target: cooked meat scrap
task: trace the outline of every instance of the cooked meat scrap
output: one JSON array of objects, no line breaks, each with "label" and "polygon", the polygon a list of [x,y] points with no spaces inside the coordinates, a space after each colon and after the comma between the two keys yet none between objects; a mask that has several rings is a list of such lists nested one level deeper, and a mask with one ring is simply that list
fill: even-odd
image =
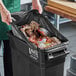
[{"label": "cooked meat scrap", "polygon": [[[38,42],[38,47],[42,49],[43,48],[47,48],[52,47],[58,44],[60,44],[60,42],[57,38],[53,37],[43,37],[45,38],[41,39],[42,40]],[[41,46],[42,46],[42,47],[41,48]]]},{"label": "cooked meat scrap", "polygon": [[33,21],[31,21],[30,25],[32,30],[36,31],[39,27],[39,24],[37,22]]},{"label": "cooked meat scrap", "polygon": [[22,25],[21,31],[24,32],[25,32],[26,29],[29,29],[29,26],[27,25]]},{"label": "cooked meat scrap", "polygon": [[26,35],[25,31],[25,27],[24,27],[20,29],[23,33],[25,35]]},{"label": "cooked meat scrap", "polygon": [[29,41],[37,45],[37,37],[35,35],[31,35],[33,36],[29,37]]},{"label": "cooked meat scrap", "polygon": [[22,34],[27,35],[30,31],[31,28],[29,27],[31,26],[25,25],[24,24],[20,30],[24,33]]},{"label": "cooked meat scrap", "polygon": [[53,37],[51,38],[55,43],[60,44],[61,42],[57,37]]},{"label": "cooked meat scrap", "polygon": [[55,46],[56,45],[61,43],[61,41],[56,37],[48,37],[47,35],[48,31],[46,29],[42,28],[40,28],[38,23],[34,21],[30,21],[32,22],[28,25],[29,24],[25,24],[21,29],[21,30],[24,34],[28,36],[29,41],[31,42],[41,49],[44,49]]}]

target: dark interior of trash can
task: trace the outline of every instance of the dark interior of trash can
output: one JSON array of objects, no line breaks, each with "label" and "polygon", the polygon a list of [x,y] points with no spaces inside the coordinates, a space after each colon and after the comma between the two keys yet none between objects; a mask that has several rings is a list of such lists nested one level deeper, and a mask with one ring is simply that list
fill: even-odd
[{"label": "dark interior of trash can", "polygon": [[[49,34],[49,36],[52,36],[50,37],[54,36],[58,38],[62,43],[67,43],[68,41],[66,37],[65,37],[58,31],[56,29],[50,22],[50,21],[41,14],[39,14],[37,10],[33,10],[27,13],[23,12],[25,13],[13,13],[12,16],[16,21],[15,22],[14,20],[12,25],[16,25],[17,29],[17,32],[20,32],[19,28],[21,28],[19,27],[25,24],[30,24],[31,21],[36,21],[39,25],[40,23],[40,27],[46,28],[48,30]],[[16,28],[15,27],[15,29],[16,29]],[[21,34],[22,34],[22,33],[21,32]]]}]

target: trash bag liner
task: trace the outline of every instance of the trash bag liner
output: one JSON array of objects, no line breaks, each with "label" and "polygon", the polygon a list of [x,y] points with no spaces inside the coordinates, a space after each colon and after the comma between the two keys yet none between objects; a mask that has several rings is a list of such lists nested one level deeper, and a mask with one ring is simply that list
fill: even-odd
[{"label": "trash bag liner", "polygon": [[61,42],[61,44],[56,45],[56,46],[48,48],[49,49],[58,48],[59,46],[59,49],[62,48],[66,47],[64,48],[68,47],[65,45],[68,45],[68,41],[69,42],[67,38],[62,35],[50,22],[48,19],[41,14],[38,14],[40,13],[36,10],[31,10],[33,11],[25,12],[17,12],[12,14],[13,22],[11,23],[12,27],[12,30],[13,34],[19,38],[24,41],[32,47],[35,48],[37,47],[34,47],[32,43],[28,40],[20,30],[20,28],[21,26],[26,24],[30,24],[31,21],[36,21],[39,25],[40,23],[40,27],[42,27],[46,29],[46,31],[47,29],[49,33],[48,36],[53,37],[54,36],[58,38]]}]

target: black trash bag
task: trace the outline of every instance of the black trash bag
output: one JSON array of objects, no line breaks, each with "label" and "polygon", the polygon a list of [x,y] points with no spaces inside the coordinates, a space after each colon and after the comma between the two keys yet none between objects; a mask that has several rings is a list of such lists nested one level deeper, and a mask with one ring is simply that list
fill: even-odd
[{"label": "black trash bag", "polygon": [[[31,42],[24,35],[20,30],[19,28],[21,25],[24,25],[24,24],[30,24],[31,21],[36,21],[37,23],[40,24],[40,27],[42,27],[45,28],[46,30],[48,30],[50,36],[54,36],[58,38],[62,43],[60,45],[57,45],[57,48],[59,46],[67,45],[68,44],[68,39],[63,36],[50,22],[50,21],[41,14],[39,14],[39,12],[37,10],[33,10],[26,13],[26,12],[18,12],[18,13],[13,13],[12,16],[13,17],[13,22],[11,24],[12,25],[12,31],[13,31],[13,33],[14,35],[23,40],[25,41],[32,46]],[[53,47],[50,47],[53,48]],[[56,46],[55,46],[56,47]]]}]

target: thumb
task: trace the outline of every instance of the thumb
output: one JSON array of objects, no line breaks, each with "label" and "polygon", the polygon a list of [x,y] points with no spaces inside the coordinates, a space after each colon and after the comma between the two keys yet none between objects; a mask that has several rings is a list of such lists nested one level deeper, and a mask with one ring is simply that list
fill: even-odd
[{"label": "thumb", "polygon": [[7,21],[11,23],[12,22],[12,18],[10,13],[9,12],[8,17],[7,19],[9,20]]}]

